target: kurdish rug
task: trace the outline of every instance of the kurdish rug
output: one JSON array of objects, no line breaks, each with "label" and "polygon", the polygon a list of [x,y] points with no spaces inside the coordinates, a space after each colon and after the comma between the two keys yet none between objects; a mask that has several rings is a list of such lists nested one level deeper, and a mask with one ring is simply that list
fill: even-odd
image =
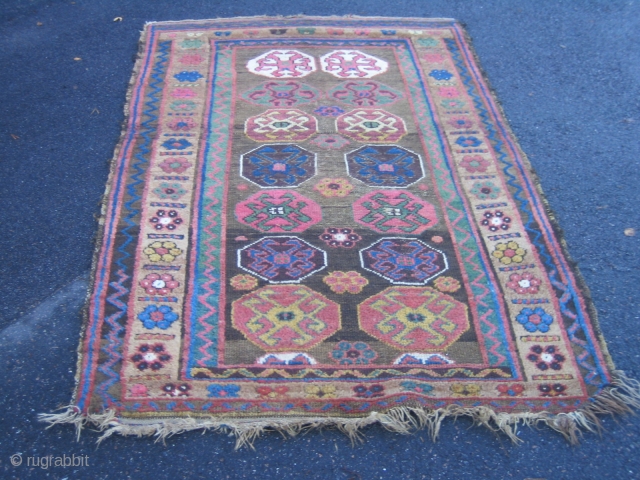
[{"label": "kurdish rug", "polygon": [[597,413],[623,412],[638,404],[637,385],[614,371],[596,324],[595,312],[577,270],[571,264],[527,159],[518,147],[478,67],[462,28],[454,20],[344,17],[252,18],[152,23],[146,25],[126,107],[127,124],[113,162],[103,208],[102,229],[94,265],[94,281],[86,313],[73,405],[62,413],[41,416],[52,423],[94,424],[107,436],[114,433],[164,436],[192,429],[218,429],[236,433],[239,445],[251,441],[266,428],[294,433],[311,426],[334,426],[355,437],[361,427],[374,423],[402,433],[425,425],[435,437],[444,417],[464,415],[515,440],[517,424],[545,423],[574,442],[580,430],[598,427]]}]

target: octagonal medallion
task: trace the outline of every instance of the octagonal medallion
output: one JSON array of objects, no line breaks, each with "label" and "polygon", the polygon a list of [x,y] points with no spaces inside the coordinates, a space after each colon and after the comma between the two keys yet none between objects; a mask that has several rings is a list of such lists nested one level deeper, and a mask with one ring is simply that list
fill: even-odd
[{"label": "octagonal medallion", "polygon": [[354,220],[359,223],[379,233],[393,233],[418,235],[427,229],[435,226],[438,222],[435,207],[426,201],[407,191],[397,190],[375,190],[361,197],[353,203]]},{"label": "octagonal medallion", "polygon": [[316,154],[292,144],[277,144],[275,145],[265,145],[246,153],[241,156],[240,175],[258,186],[265,188],[289,188],[296,187],[316,175]]},{"label": "octagonal medallion", "polygon": [[419,352],[443,351],[456,341],[470,327],[467,310],[467,306],[450,296],[427,287],[398,287],[394,286],[383,291],[358,305],[358,320],[361,329],[386,344],[404,351]]},{"label": "octagonal medallion", "polygon": [[357,50],[335,50],[320,57],[320,64],[322,70],[338,78],[370,78],[387,71],[389,66],[386,61]]},{"label": "octagonal medallion", "polygon": [[382,277],[394,284],[413,285],[422,285],[447,270],[448,266],[445,254],[438,250],[417,239],[407,238],[385,237],[377,241],[368,247],[361,250],[360,255],[361,264],[363,268]]},{"label": "octagonal medallion", "polygon": [[352,139],[360,142],[369,143],[393,143],[398,141],[407,134],[407,129],[405,123],[401,118],[382,109],[370,108],[361,108],[350,111],[339,116],[336,120],[336,128],[339,133]]},{"label": "octagonal medallion", "polygon": [[322,295],[303,285],[269,285],[246,295],[233,302],[231,315],[233,327],[240,331],[250,341],[267,352],[296,352],[307,350],[328,338],[341,328],[340,306]]},{"label": "octagonal medallion", "polygon": [[240,222],[262,232],[276,233],[295,232],[301,232],[322,220],[321,207],[315,201],[293,191],[287,190],[269,190],[257,192],[235,206],[235,218]]},{"label": "octagonal medallion", "polygon": [[284,78],[301,78],[317,70],[314,57],[294,49],[275,49],[267,52],[249,60],[246,66],[249,71],[255,74],[271,78],[283,79]]},{"label": "octagonal medallion", "polygon": [[424,170],[420,156],[404,148],[394,145],[367,145],[344,155],[349,175],[372,187],[399,188],[404,188],[416,182],[424,177]]},{"label": "octagonal medallion", "polygon": [[303,240],[294,236],[269,236],[261,239],[243,248],[238,251],[238,267],[271,283],[298,283],[304,279],[320,271],[326,267],[327,263],[326,253]]},{"label": "octagonal medallion", "polygon": [[249,117],[245,123],[245,133],[252,140],[259,142],[271,142],[292,141],[299,142],[307,140],[317,132],[317,121],[315,117],[300,110],[294,109],[270,109],[258,115]]}]

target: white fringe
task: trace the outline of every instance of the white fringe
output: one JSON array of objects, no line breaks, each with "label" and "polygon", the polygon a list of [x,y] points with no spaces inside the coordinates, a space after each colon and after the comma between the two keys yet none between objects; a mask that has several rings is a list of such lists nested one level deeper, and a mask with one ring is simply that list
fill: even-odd
[{"label": "white fringe", "polygon": [[547,412],[531,413],[513,413],[498,412],[488,407],[463,407],[454,405],[434,410],[417,407],[396,407],[384,412],[372,412],[368,416],[359,418],[329,417],[307,417],[246,419],[215,417],[204,418],[184,417],[166,419],[136,420],[117,418],[115,410],[108,410],[103,413],[83,415],[76,406],[64,407],[64,412],[53,414],[40,414],[39,419],[50,424],[47,428],[60,424],[71,424],[75,426],[78,440],[84,425],[91,424],[103,433],[98,439],[98,444],[114,434],[144,436],[155,436],[157,441],[162,441],[173,435],[198,429],[218,431],[236,437],[236,449],[246,446],[253,448],[254,441],[267,431],[275,431],[292,437],[316,428],[331,427],[336,428],[348,436],[353,443],[363,440],[362,428],[376,423],[393,432],[407,435],[425,427],[433,441],[437,440],[442,423],[446,418],[470,417],[475,425],[483,426],[496,433],[505,434],[515,445],[523,442],[518,436],[518,426],[536,426],[544,424],[563,435],[571,444],[577,444],[583,432],[601,433],[602,427],[598,415],[611,415],[631,413],[640,407],[640,382],[629,378],[622,372],[616,372],[616,377],[610,386],[577,411],[569,413],[552,414]]}]

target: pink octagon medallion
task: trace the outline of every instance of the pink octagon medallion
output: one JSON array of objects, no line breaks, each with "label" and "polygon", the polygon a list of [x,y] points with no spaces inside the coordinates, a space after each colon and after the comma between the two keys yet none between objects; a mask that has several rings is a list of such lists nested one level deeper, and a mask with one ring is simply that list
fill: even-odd
[{"label": "pink octagon medallion", "polygon": [[352,110],[336,118],[336,128],[339,133],[352,139],[360,142],[371,143],[395,143],[407,134],[406,125],[402,119],[382,109],[368,108]]},{"label": "pink octagon medallion", "polygon": [[304,141],[314,135],[317,131],[317,121],[315,117],[297,109],[272,109],[255,116],[249,117],[245,124],[245,132],[249,138],[257,142]]},{"label": "pink octagon medallion", "polygon": [[421,352],[442,351],[451,345],[470,327],[466,306],[452,297],[428,287],[391,287],[366,300],[358,306],[358,319],[361,329],[386,344],[404,351]]},{"label": "pink octagon medallion", "polygon": [[434,206],[409,192],[397,190],[377,190],[360,197],[353,205],[354,220],[359,223],[377,232],[383,233],[406,234],[418,235],[427,229],[435,226],[438,220]]},{"label": "pink octagon medallion", "polygon": [[326,339],[340,329],[341,325],[339,305],[307,287],[300,285],[269,285],[242,297],[232,303],[232,326],[242,332],[247,339],[264,350],[269,352],[306,350]]},{"label": "pink octagon medallion", "polygon": [[315,59],[311,56],[296,50],[284,49],[272,50],[250,60],[248,62],[246,66],[249,71],[255,74],[271,78],[300,78],[310,74],[316,70],[316,66]]},{"label": "pink octagon medallion", "polygon": [[269,190],[255,193],[245,200],[237,204],[235,210],[236,219],[240,222],[262,232],[276,233],[293,232],[302,232],[313,225],[321,221],[322,217],[321,206],[311,199],[289,190]]},{"label": "pink octagon medallion", "polygon": [[370,78],[387,71],[389,66],[386,61],[357,50],[336,50],[322,56],[320,60],[322,70],[339,78]]}]

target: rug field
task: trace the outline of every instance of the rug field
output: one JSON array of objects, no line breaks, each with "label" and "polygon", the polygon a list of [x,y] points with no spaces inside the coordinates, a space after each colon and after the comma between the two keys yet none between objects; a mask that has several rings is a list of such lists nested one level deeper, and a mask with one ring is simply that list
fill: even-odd
[{"label": "rug field", "polygon": [[613,370],[587,290],[567,251],[528,161],[519,148],[482,74],[461,26],[451,19],[336,17],[255,17],[146,24],[128,96],[126,126],[114,158],[101,218],[102,229],[94,264],[94,281],[87,306],[73,403],[62,413],[41,416],[48,422],[98,425],[105,438],[114,433],[165,436],[194,429],[218,429],[236,434],[239,446],[251,442],[266,428],[294,434],[312,426],[333,426],[356,438],[361,427],[375,423],[402,434],[426,426],[435,438],[443,418],[464,415],[517,441],[517,425],[545,423],[575,443],[580,431],[600,428],[596,413],[624,413],[640,405],[638,383]]}]

